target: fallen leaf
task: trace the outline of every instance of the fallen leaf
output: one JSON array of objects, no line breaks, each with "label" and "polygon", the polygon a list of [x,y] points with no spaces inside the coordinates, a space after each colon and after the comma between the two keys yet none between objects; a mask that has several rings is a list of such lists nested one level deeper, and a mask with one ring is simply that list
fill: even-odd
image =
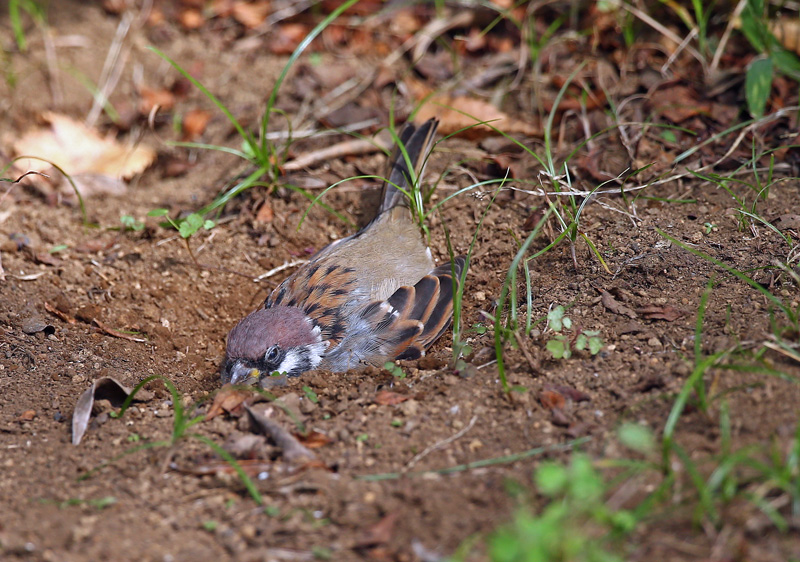
[{"label": "fallen leaf", "polygon": [[324,447],[333,442],[333,440],[323,433],[312,430],[307,435],[294,434],[299,441],[307,447],[311,449]]},{"label": "fallen leaf", "polygon": [[[24,159],[20,161],[30,171],[42,172],[51,170],[50,161],[72,177],[82,195],[109,189],[114,182],[113,189],[118,190],[120,185],[125,189],[120,179],[128,179],[144,170],[154,161],[156,154],[153,149],[141,143],[135,147],[124,146],[112,138],[103,138],[95,131],[69,117],[48,111],[44,117],[50,125],[30,131],[13,144],[16,155],[37,157],[29,160]],[[101,187],[89,185],[92,178],[96,184],[99,178],[105,178],[107,185]]]},{"label": "fallen leaf", "polygon": [[[72,442],[74,446],[79,444],[88,426],[95,400],[107,400],[115,407],[120,407],[130,394],[131,390],[112,377],[101,377],[93,382],[89,388],[80,396],[75,406],[72,422]],[[146,401],[152,399],[153,394],[146,390],[139,390],[135,396],[134,401]]]},{"label": "fallen leaf", "polygon": [[164,89],[155,89],[144,86],[139,87],[139,94],[141,98],[139,105],[139,110],[144,115],[148,115],[153,109],[157,107],[163,110],[169,110],[173,108],[175,103],[175,96],[171,91]]},{"label": "fallen leaf", "polygon": [[397,512],[390,512],[377,522],[367,528],[363,531],[361,536],[356,543],[356,548],[365,548],[377,545],[386,544],[390,542],[393,536],[395,525],[399,516]]},{"label": "fallen leaf", "polygon": [[310,29],[307,25],[299,23],[285,23],[274,29],[273,27],[270,37],[268,48],[272,54],[281,55],[290,55],[303,39],[307,36]]},{"label": "fallen leaf", "polygon": [[75,247],[75,251],[82,253],[95,253],[107,250],[112,247],[114,243],[114,239],[105,240],[101,238],[97,238],[93,239],[87,240]]},{"label": "fallen leaf", "polygon": [[779,42],[785,49],[794,53],[800,56],[800,22],[797,18],[785,17],[780,18],[768,21],[767,25],[769,29]]},{"label": "fallen leaf", "polygon": [[44,306],[45,310],[50,313],[57,317],[63,321],[72,324],[76,324],[77,320],[73,317],[46,302],[45,301]]},{"label": "fallen leaf", "polygon": [[269,13],[270,5],[269,1],[253,2],[235,1],[232,6],[231,13],[234,19],[246,27],[252,29],[261,25],[265,20]]},{"label": "fallen leaf", "polygon": [[25,410],[17,419],[17,421],[21,422],[25,422],[32,421],[36,416],[37,415],[35,410]]},{"label": "fallen leaf", "polygon": [[675,85],[662,87],[651,94],[649,102],[653,110],[674,123],[680,123],[701,114],[709,114],[711,110],[711,104],[707,101],[700,101],[695,91],[687,86]]},{"label": "fallen leaf", "polygon": [[23,318],[21,326],[23,333],[28,334],[34,334],[39,332],[43,332],[47,335],[55,333],[55,327],[50,324],[37,312],[31,312]]},{"label": "fallen leaf", "polygon": [[253,392],[245,389],[238,389],[227,383],[216,395],[205,417],[206,421],[226,412],[232,415],[239,416],[243,413],[243,405],[247,399],[253,396]]},{"label": "fallen leaf", "polygon": [[553,385],[551,386],[546,386],[545,389],[559,393],[568,399],[577,402],[590,401],[591,399],[590,395],[571,387],[563,385]]},{"label": "fallen leaf", "polygon": [[401,403],[409,399],[409,397],[400,394],[392,391],[386,390],[380,390],[376,395],[374,399],[374,403],[380,405],[396,405]]},{"label": "fallen leaf", "polygon": [[199,28],[206,22],[200,10],[194,9],[186,9],[181,12],[178,17],[178,20],[183,27],[188,30],[194,30]]},{"label": "fallen leaf", "polygon": [[560,409],[564,407],[566,403],[564,396],[558,392],[551,390],[544,390],[539,394],[539,399],[542,406],[549,410]]},{"label": "fallen leaf", "polygon": [[56,267],[60,265],[61,261],[52,254],[48,252],[39,252],[34,255],[35,262],[42,264]]},{"label": "fallen leaf", "polygon": [[259,209],[256,215],[255,220],[257,222],[261,222],[266,223],[272,221],[274,217],[274,212],[272,207],[269,201],[265,200]]},{"label": "fallen leaf", "polygon": [[627,316],[632,319],[637,318],[636,312],[630,308],[619,302],[607,291],[604,289],[601,293],[601,302],[605,308],[614,313]]},{"label": "fallen leaf", "polygon": [[796,229],[800,228],[800,215],[796,214],[785,214],[777,217],[769,222],[774,226],[780,230],[791,229]]},{"label": "fallen leaf", "polygon": [[203,134],[212,116],[211,112],[199,109],[192,109],[186,113],[183,119],[182,128],[182,141],[191,141]]},{"label": "fallen leaf", "polygon": [[[493,127],[507,134],[521,134],[531,136],[542,136],[539,128],[518,118],[512,118],[488,102],[479,99],[461,95],[452,95],[445,93],[435,93],[423,83],[416,80],[408,79],[407,83],[413,98],[422,104],[415,116],[415,121],[422,123],[431,118],[439,118],[438,132],[444,135],[449,135],[457,132],[461,136],[471,139],[477,139],[498,134]],[[492,128],[478,123],[488,121]]]},{"label": "fallen leaf", "polygon": [[636,311],[646,319],[655,320],[675,321],[686,314],[685,312],[670,305],[650,305],[636,309]]}]

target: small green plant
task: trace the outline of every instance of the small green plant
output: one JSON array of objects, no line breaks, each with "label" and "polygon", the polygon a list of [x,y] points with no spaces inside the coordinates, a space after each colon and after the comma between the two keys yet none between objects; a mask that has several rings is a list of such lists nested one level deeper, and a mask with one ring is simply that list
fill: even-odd
[{"label": "small green plant", "polygon": [[795,80],[800,79],[800,61],[795,54],[784,48],[771,30],[768,11],[768,4],[762,0],[747,0],[741,15],[741,31],[755,50],[762,55],[751,62],[747,69],[745,80],[745,96],[750,114],[755,118],[761,118],[764,114],[776,70],[781,73]]},{"label": "small green plant", "polygon": [[565,307],[558,305],[548,312],[547,319],[547,327],[557,334],[547,342],[546,347],[555,359],[569,359],[572,355],[572,348],[579,351],[587,350],[593,356],[600,352],[603,346],[603,341],[599,336],[600,332],[592,330],[582,330],[576,334],[568,336],[564,331],[570,331],[573,325],[572,320],[566,314]]},{"label": "small green plant", "polygon": [[31,0],[10,0],[8,5],[9,17],[16,42],[18,47],[21,52],[27,51],[27,42],[22,23],[21,12],[26,11],[38,26],[43,26],[45,22],[45,12],[38,2]]},{"label": "small green plant", "polygon": [[317,404],[319,401],[317,394],[309,386],[305,385],[302,388],[304,394],[308,400],[315,404]]},{"label": "small green plant", "polygon": [[384,365],[384,369],[388,371],[393,376],[399,379],[404,379],[406,376],[406,374],[399,365],[392,361],[387,361]]},{"label": "small green plant", "polygon": [[579,562],[620,562],[625,559],[614,546],[616,540],[633,530],[637,522],[633,512],[608,507],[604,500],[610,488],[585,454],[575,453],[569,465],[553,462],[544,463],[535,471],[534,480],[538,491],[548,502],[536,515],[530,508],[519,508],[511,522],[492,533],[488,540],[488,551],[492,562],[562,561]]},{"label": "small green plant", "polygon": [[132,215],[123,215],[119,218],[122,225],[124,231],[139,231],[144,230],[145,226],[144,222],[139,221],[135,219]]}]

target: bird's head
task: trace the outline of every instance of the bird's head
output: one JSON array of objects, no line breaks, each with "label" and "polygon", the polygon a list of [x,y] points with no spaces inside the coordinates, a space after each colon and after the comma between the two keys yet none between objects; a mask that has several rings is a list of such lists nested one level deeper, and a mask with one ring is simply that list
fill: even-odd
[{"label": "bird's head", "polygon": [[240,321],[228,334],[225,359],[221,367],[222,383],[245,384],[259,383],[276,373],[295,376],[318,367],[328,343],[322,340],[320,329],[300,309],[284,306],[278,306],[270,308],[256,310]]}]

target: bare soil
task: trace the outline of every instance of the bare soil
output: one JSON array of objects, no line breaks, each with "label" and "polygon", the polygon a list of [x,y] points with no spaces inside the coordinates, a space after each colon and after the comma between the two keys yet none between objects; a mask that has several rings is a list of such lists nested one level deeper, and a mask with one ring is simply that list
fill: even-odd
[{"label": "bare soil", "polygon": [[[583,211],[582,229],[602,253],[608,273],[582,240],[576,246],[577,271],[568,244],[562,243],[531,262],[532,320],[544,318],[551,306],[562,304],[578,329],[599,331],[605,347],[596,357],[580,351],[568,360],[551,359],[542,321],[521,346],[507,344],[504,358],[510,384],[525,388],[506,395],[498,377],[492,330],[479,334],[472,325],[491,326],[481,311],[492,313],[513,256],[531,228],[531,214],[545,205],[542,196],[504,190],[489,210],[478,236],[467,284],[463,320],[474,355],[469,370],[452,370],[449,332],[420,363],[404,364],[405,379],[383,371],[308,374],[272,391],[295,405],[305,427],[325,435],[331,442],[315,450],[324,467],[282,473],[279,457],[268,477],[256,480],[271,512],[258,508],[235,475],[195,473],[218,457],[198,440],[184,439],[171,448],[154,448],[116,458],[135,444],[170,438],[173,422],[170,395],[159,382],[147,385],[153,395],[116,420],[103,401],[81,445],[71,445],[70,419],[76,399],[97,378],[109,375],[130,386],[155,373],[171,378],[188,404],[217,390],[226,334],[236,321],[258,305],[290,269],[257,284],[251,279],[288,261],[303,258],[354,229],[317,206],[297,231],[309,200],[292,190],[254,190],[231,203],[215,228],[199,232],[190,242],[202,268],[195,265],[178,235],[145,214],[156,207],[189,212],[210,201],[243,167],[235,157],[212,151],[178,149],[157,142],[176,137],[167,118],[159,118],[152,132],[141,115],[126,135],[158,146],[159,161],[129,185],[126,195],[88,198],[89,220],[101,227],[83,227],[75,203],[17,184],[0,204],[3,280],[0,313],[0,557],[4,560],[305,560],[328,553],[333,560],[433,560],[508,520],[516,505],[507,483],[531,487],[531,472],[542,459],[566,458],[570,446],[520,460],[445,474],[412,474],[588,439],[579,447],[596,458],[626,455],[613,436],[622,421],[642,422],[658,433],[693,366],[697,310],[709,280],[714,279],[702,332],[705,353],[737,348],[741,358],[770,338],[772,321],[782,321],[760,292],[660,236],[656,228],[749,275],[791,306],[797,307],[797,287],[768,267],[789,253],[785,241],[767,228],[740,230],[731,195],[710,183],[689,177],[652,186],[633,205],[614,194],[599,195]],[[111,102],[135,112],[139,102],[133,69],[152,87],[170,87],[178,74],[144,46],[152,42],[193,72],[249,125],[253,125],[286,58],[246,43],[233,24],[209,24],[193,32],[170,23],[131,30],[132,49]],[[57,105],[51,93],[52,77],[39,30],[29,28],[30,51],[5,55],[17,83],[0,83],[1,161],[11,160],[10,143],[49,109],[82,119],[92,97],[76,77],[79,71],[96,81],[120,19],[93,3],[60,2],[48,11],[49,30],[60,38],[78,34],[89,43],[57,49],[62,99]],[[646,523],[623,550],[628,560],[787,560],[800,551],[797,535],[779,533],[748,506],[729,506],[721,529],[697,526],[677,499],[673,509]],[[727,393],[735,449],[752,443],[787,448],[796,427],[800,388],[792,381],[745,371],[709,370],[711,394]],[[525,189],[538,187],[538,163],[509,145],[454,138],[440,144],[427,169],[429,179],[451,170],[436,190],[437,200],[480,179],[499,177],[489,154],[512,161]],[[459,254],[466,252],[491,195],[474,191],[449,201],[429,222],[432,248],[437,260],[447,260],[443,222]],[[326,203],[358,225],[367,223],[377,204],[377,183],[358,179],[326,195]],[[698,459],[720,450],[718,419],[690,408],[679,423],[678,440]],[[350,176],[383,173],[384,156],[338,158],[290,177],[324,186]],[[307,78],[314,70],[306,56],[286,83],[277,104],[290,115],[328,86]],[[383,57],[344,50],[318,53],[322,65],[341,69],[343,79],[379,65]],[[797,210],[800,184],[794,179],[775,185],[757,211],[768,219]],[[242,420],[222,415],[192,429],[222,445],[248,432]],[[679,133],[675,144],[640,143],[638,162],[665,162],[699,141]],[[630,309],[675,307],[682,315],[666,320],[614,313],[601,300],[602,290]],[[201,142],[235,146],[239,143],[227,120],[216,109]],[[555,144],[565,156],[584,135],[574,116]],[[308,153],[346,139],[342,134],[294,143],[292,155]],[[780,354],[767,351],[763,361],[773,369],[797,378],[800,368]],[[388,120],[391,86],[367,93],[379,116]],[[191,88],[172,111],[213,107]],[[528,115],[522,102],[533,86],[528,79],[505,109],[512,115]],[[121,214],[147,222],[142,231],[119,231]],[[138,343],[107,334],[90,319],[146,340]],[[383,389],[408,398],[397,406],[375,403]],[[568,398],[557,412],[542,402],[545,390]],[[531,251],[542,249],[559,231],[553,220]],[[14,49],[4,7],[0,28],[4,49]],[[621,141],[614,135],[599,139],[593,150],[610,151]],[[79,318],[71,325],[46,311],[46,303]],[[255,219],[265,199],[275,211],[269,220]],[[28,335],[22,328],[38,320],[49,328]],[[50,261],[40,257],[58,244],[68,246]],[[370,481],[361,476],[403,472],[399,477]],[[711,145],[708,161],[723,155],[727,147]],[[577,183],[596,186],[599,182],[578,171]],[[179,176],[169,170],[173,161],[189,163]],[[593,131],[604,117],[599,109],[590,115]],[[524,142],[541,149],[541,139],[524,138]],[[646,115],[651,107],[639,99],[637,108]],[[725,128],[709,119],[708,132]],[[319,398],[311,402],[305,385]]]}]

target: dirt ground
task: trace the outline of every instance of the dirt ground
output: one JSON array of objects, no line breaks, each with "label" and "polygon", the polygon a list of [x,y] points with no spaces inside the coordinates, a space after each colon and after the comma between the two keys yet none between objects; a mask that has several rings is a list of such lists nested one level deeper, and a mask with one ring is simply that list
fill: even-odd
[{"label": "dirt ground", "polygon": [[[262,442],[257,484],[269,508],[266,514],[204,444],[194,438],[116,458],[134,445],[171,438],[173,423],[171,396],[160,383],[150,383],[151,396],[117,419],[108,415],[111,405],[101,401],[81,445],[72,446],[70,420],[76,400],[98,377],[110,376],[131,387],[152,374],[171,379],[188,404],[217,389],[226,334],[238,319],[256,307],[291,269],[254,283],[263,272],[309,255],[354,228],[317,206],[297,231],[309,200],[292,190],[255,189],[231,202],[214,228],[190,239],[201,268],[196,267],[178,235],[145,215],[154,208],[188,213],[211,201],[243,166],[227,153],[170,147],[162,141],[178,139],[171,116],[199,108],[211,111],[211,121],[197,141],[239,147],[229,122],[193,87],[148,127],[137,79],[152,88],[171,88],[180,76],[145,46],[153,43],[192,72],[250,127],[254,125],[286,57],[263,47],[271,34],[246,33],[235,22],[218,18],[193,31],[171,22],[133,27],[126,40],[131,48],[111,101],[120,113],[133,113],[121,139],[141,137],[158,150],[158,161],[130,183],[125,194],[86,198],[89,220],[100,227],[84,227],[74,200],[18,184],[0,202],[0,246],[4,276],[0,314],[0,559],[15,560],[437,560],[508,520],[517,504],[509,482],[531,489],[531,471],[544,459],[565,459],[575,438],[594,459],[625,455],[613,434],[623,420],[644,423],[658,433],[694,364],[694,337],[701,296],[714,278],[702,331],[704,353],[736,349],[734,362],[749,363],[782,320],[760,292],[661,236],[656,228],[750,276],[790,306],[798,307],[798,287],[769,267],[790,252],[785,240],[768,228],[740,229],[732,195],[710,182],[688,176],[648,186],[635,201],[612,194],[599,195],[584,208],[581,228],[602,253],[608,272],[581,239],[576,246],[577,272],[565,242],[530,262],[534,321],[560,303],[580,330],[599,330],[605,348],[594,357],[583,351],[563,360],[551,359],[542,322],[520,346],[507,345],[504,357],[510,383],[525,390],[504,394],[493,358],[494,338],[483,312],[492,313],[513,256],[546,202],[536,193],[540,165],[502,139],[448,139],[438,145],[427,169],[428,179],[445,175],[435,194],[439,199],[478,180],[502,177],[509,162],[519,191],[504,190],[489,210],[476,241],[462,315],[473,355],[468,369],[452,369],[449,331],[422,362],[404,365],[405,379],[383,371],[309,374],[273,390],[295,410],[305,427],[328,438],[316,451],[322,465],[291,472],[275,448]],[[120,20],[95,3],[53,2],[46,21],[57,43],[60,102],[53,99],[53,73],[39,29],[28,27],[29,52],[17,53],[4,5],[0,25],[8,80],[0,83],[0,158],[8,163],[13,142],[51,110],[83,120],[93,100],[78,75],[97,80]],[[720,529],[695,524],[677,498],[671,509],[646,522],[620,550],[628,560],[788,560],[800,551],[797,534],[781,534],[750,507],[727,506]],[[710,370],[712,394],[727,392],[734,448],[773,442],[780,451],[789,446],[797,421],[799,364],[769,350],[758,363],[787,375],[786,380],[748,371]],[[726,126],[705,114],[682,126],[704,128],[699,139],[680,133],[670,142],[655,134],[639,141],[633,163],[613,131],[580,149],[574,181],[580,188],[598,186],[591,169],[619,173],[628,167],[656,163],[633,183],[646,183],[667,170],[666,162]],[[384,54],[316,49],[317,67],[304,55],[284,85],[277,105],[290,116],[341,81],[377,69]],[[448,201],[429,223],[434,257],[447,260],[443,222],[459,254],[466,252],[491,194],[474,190]],[[313,190],[351,176],[383,173],[384,155],[338,157],[282,178]],[[775,174],[791,178],[774,186],[757,211],[768,220],[797,210],[800,193],[796,149],[781,152]],[[366,224],[377,206],[377,183],[356,179],[326,194],[326,203],[358,225]],[[719,451],[719,422],[690,407],[678,426],[677,440],[697,459]],[[562,158],[584,137],[584,123],[595,133],[609,124],[601,108],[565,116],[553,142]],[[404,118],[413,103],[386,86],[371,86],[361,99],[382,120],[367,135],[386,123],[392,102]],[[243,418],[220,415],[191,429],[222,446],[249,433]],[[528,118],[534,79],[528,76],[502,106],[514,118]],[[423,472],[565,444],[529,458],[444,474]],[[787,116],[757,134],[766,148],[777,146],[798,124]],[[293,143],[291,156],[306,154],[346,139],[342,134]],[[643,121],[654,105],[640,96],[626,106],[627,119]],[[698,166],[721,157],[734,139],[708,145]],[[559,231],[553,220],[531,248],[540,251]],[[546,392],[567,396],[565,404],[555,411],[542,401]],[[122,214],[147,224],[139,231],[119,229]],[[115,337],[92,323],[93,319],[145,342]],[[554,49],[549,64],[558,58],[574,69],[575,54]],[[647,307],[679,313],[660,320],[640,311]],[[378,394],[389,389],[406,400],[386,405]],[[51,304],[79,321],[72,325],[46,310]],[[750,136],[722,168],[751,151]],[[715,102],[723,110],[743,103],[733,95]],[[541,153],[542,138],[518,137]],[[610,309],[602,291],[631,312]],[[396,78],[409,63],[402,56],[392,69]],[[403,472],[399,477],[371,480],[363,476]],[[747,186],[732,186],[741,197],[752,197]],[[100,131],[122,129],[101,118]]]}]

